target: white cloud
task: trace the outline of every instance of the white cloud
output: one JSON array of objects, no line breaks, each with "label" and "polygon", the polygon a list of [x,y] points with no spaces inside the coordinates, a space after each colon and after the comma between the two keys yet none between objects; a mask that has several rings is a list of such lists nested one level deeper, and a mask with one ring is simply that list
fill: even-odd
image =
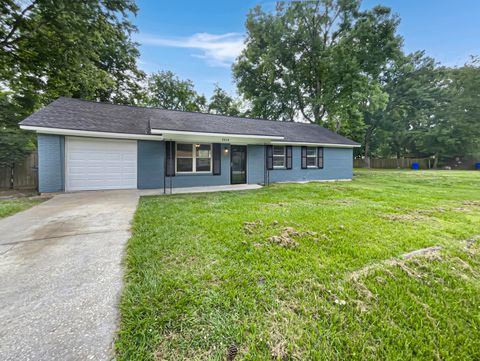
[{"label": "white cloud", "polygon": [[244,46],[244,36],[239,33],[212,34],[206,33],[197,33],[187,37],[181,37],[171,38],[145,34],[140,34],[136,37],[136,41],[140,42],[141,44],[154,46],[169,47],[196,49],[201,51],[200,54],[191,54],[193,56],[204,59],[210,66],[216,66],[229,67],[240,53]]}]

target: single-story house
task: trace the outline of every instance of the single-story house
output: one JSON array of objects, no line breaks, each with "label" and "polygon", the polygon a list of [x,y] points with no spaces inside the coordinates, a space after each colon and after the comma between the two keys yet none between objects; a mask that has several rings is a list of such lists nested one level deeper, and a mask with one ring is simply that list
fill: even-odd
[{"label": "single-story house", "polygon": [[317,125],[235,117],[152,108],[109,104],[61,97],[19,123],[21,128],[38,132],[39,192],[81,191],[86,190],[210,186],[236,184],[264,184],[272,182],[285,182],[329,180],[348,180],[352,178],[353,150],[359,144]]}]

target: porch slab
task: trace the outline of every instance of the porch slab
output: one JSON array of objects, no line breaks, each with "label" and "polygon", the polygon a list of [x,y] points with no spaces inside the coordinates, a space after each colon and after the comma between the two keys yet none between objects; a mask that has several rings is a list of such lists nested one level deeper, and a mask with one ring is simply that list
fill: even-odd
[{"label": "porch slab", "polygon": [[[213,192],[230,191],[234,191],[251,190],[262,188],[262,186],[257,184],[239,184],[237,185],[232,185],[210,186],[191,187],[179,188],[172,188],[170,193],[170,189],[167,187],[166,194],[177,194],[198,193]],[[164,195],[164,189],[162,188],[160,189],[153,189],[139,190],[141,196],[158,195]]]}]

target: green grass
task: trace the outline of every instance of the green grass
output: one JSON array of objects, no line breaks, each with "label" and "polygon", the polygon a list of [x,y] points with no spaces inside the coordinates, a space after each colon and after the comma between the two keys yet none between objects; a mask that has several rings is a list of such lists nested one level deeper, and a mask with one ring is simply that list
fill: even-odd
[{"label": "green grass", "polygon": [[44,201],[46,199],[39,199],[17,198],[19,199],[5,200],[0,200],[0,219],[14,214],[29,208]]},{"label": "green grass", "polygon": [[[474,241],[480,234],[480,173],[455,171],[356,171],[353,182],[294,184],[279,184],[253,191],[150,197],[142,198],[134,219],[133,234],[127,246],[125,285],[121,302],[121,325],[116,346],[118,359],[199,360],[225,360],[228,348],[235,344],[239,350],[235,360],[266,360],[270,359],[321,360],[424,359],[479,360],[480,353],[480,240]],[[299,245],[291,249],[269,241],[269,237],[279,235],[286,226],[302,232],[316,232],[292,237]],[[402,254],[434,245],[443,246],[440,251],[403,260]],[[262,221],[250,233],[245,231],[244,222]]]}]

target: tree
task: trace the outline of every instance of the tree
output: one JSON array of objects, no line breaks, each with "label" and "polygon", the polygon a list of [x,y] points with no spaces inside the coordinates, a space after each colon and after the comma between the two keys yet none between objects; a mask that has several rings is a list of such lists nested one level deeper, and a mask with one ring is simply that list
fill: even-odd
[{"label": "tree", "polygon": [[137,8],[133,0],[85,0],[81,1],[59,0],[33,0],[29,2],[17,0],[9,0],[0,2],[0,84],[14,92],[17,98],[23,98],[22,105],[30,112],[60,96],[68,96],[121,103],[131,103],[135,97],[138,87],[137,81],[143,74],[136,68],[136,60],[139,54],[136,44],[129,37],[135,29],[129,19],[130,15],[136,13]]},{"label": "tree", "polygon": [[229,96],[223,89],[216,85],[213,94],[210,99],[208,106],[208,113],[227,115],[228,116],[239,116],[241,112],[240,107],[241,105],[239,101]]},{"label": "tree", "polygon": [[402,40],[395,34],[399,19],[392,15],[389,8],[378,6],[369,11],[360,11],[360,0],[318,0],[314,1],[278,3],[276,13],[265,13],[259,5],[249,13],[246,24],[247,30],[246,46],[232,69],[240,92],[252,105],[252,114],[263,118],[293,121],[301,119],[327,126],[346,135],[357,133],[363,126],[364,104],[372,101],[370,95],[378,86],[378,77],[398,51]]},{"label": "tree", "polygon": [[419,127],[417,134],[419,141],[419,148],[425,153],[435,157],[434,168],[441,161],[468,156],[480,156],[480,129],[478,125],[480,121],[480,57],[473,57],[470,62],[459,68],[439,68],[439,73],[443,75],[442,86],[445,92],[445,101],[440,104],[439,111],[427,118]]},{"label": "tree", "polygon": [[367,126],[363,143],[365,160],[368,168],[369,164],[370,154],[377,149],[389,150],[388,155],[394,154],[398,159],[402,156],[418,152],[416,132],[424,122],[438,112],[438,105],[444,101],[445,94],[441,85],[442,79],[436,68],[435,60],[427,56],[422,52],[416,52],[409,55],[400,55],[393,61],[389,65],[381,75],[380,82],[382,89],[388,100],[383,108],[378,108],[374,111],[365,112],[365,122]]},{"label": "tree", "polygon": [[149,76],[147,82],[143,103],[146,105],[156,107],[173,110],[192,111],[201,111],[205,109],[206,105],[206,98],[195,91],[193,83],[191,80],[181,80],[172,71],[160,71]]}]

